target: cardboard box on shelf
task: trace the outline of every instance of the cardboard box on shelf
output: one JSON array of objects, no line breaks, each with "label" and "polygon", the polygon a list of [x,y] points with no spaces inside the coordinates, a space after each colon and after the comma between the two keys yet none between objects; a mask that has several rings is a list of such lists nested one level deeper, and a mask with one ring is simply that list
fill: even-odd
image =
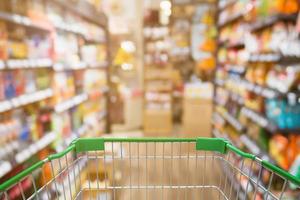
[{"label": "cardboard box on shelf", "polygon": [[144,131],[146,136],[151,136],[155,137],[160,136],[170,136],[172,133],[173,124],[172,121],[172,114],[171,110],[145,110],[144,117]]},{"label": "cardboard box on shelf", "polygon": [[182,118],[183,124],[183,137],[211,137],[211,125],[212,111],[213,107],[212,98],[213,88],[211,84],[207,83],[200,84],[191,84],[186,86],[183,104],[183,120]]},{"label": "cardboard box on shelf", "polygon": [[186,137],[210,137],[211,135],[211,128],[212,106],[212,101],[207,99],[184,99],[184,104],[183,125],[183,136]]}]

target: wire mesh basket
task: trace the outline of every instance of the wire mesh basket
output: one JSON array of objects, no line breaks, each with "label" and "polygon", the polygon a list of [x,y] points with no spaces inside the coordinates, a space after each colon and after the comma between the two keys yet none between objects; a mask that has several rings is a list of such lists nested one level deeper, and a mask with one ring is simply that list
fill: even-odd
[{"label": "wire mesh basket", "polygon": [[157,199],[183,200],[192,199],[254,199],[286,199],[292,196],[296,199],[299,194],[300,180],[287,172],[253,155],[245,153],[233,146],[224,139],[214,138],[183,139],[177,138],[82,138],[74,141],[67,149],[60,153],[52,155],[28,168],[0,185],[0,199],[62,199],[66,200],[73,199],[95,199],[99,200],[132,199],[138,200]]}]

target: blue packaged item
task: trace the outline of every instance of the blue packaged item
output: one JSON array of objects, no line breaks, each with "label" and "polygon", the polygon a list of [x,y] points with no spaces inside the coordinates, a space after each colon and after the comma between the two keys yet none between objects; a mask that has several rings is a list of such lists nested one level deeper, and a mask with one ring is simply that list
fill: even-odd
[{"label": "blue packaged item", "polygon": [[6,72],[4,75],[4,87],[5,97],[6,99],[10,99],[16,96],[16,90],[14,80],[13,73],[11,72]]}]

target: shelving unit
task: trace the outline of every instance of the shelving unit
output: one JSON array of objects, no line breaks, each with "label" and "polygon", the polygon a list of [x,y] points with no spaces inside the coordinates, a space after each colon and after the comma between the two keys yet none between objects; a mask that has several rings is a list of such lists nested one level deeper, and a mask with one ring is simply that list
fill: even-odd
[{"label": "shelving unit", "polygon": [[268,16],[250,25],[250,31],[253,32],[260,31],[273,25],[277,22],[280,21],[287,22],[291,21],[292,22],[297,20],[297,14],[274,14],[276,15]]},{"label": "shelving unit", "polygon": [[[298,8],[293,11],[293,7],[286,8],[278,11],[271,14],[267,7],[263,8],[260,2],[246,1],[222,1],[223,5],[219,6],[219,30],[218,65],[214,82],[216,88],[215,93],[215,120],[212,121],[214,128],[213,134],[217,137],[223,137],[228,139],[235,143],[239,140],[238,146],[242,145],[246,150],[255,155],[288,170],[294,161],[289,159],[289,163],[284,163],[277,157],[285,155],[276,155],[274,147],[269,147],[269,145],[274,145],[278,136],[282,136],[286,139],[287,143],[291,142],[291,138],[298,134],[300,127],[292,123],[293,119],[286,116],[281,118],[279,114],[275,118],[275,109],[277,113],[284,113],[290,108],[295,112],[298,105],[296,102],[299,97],[299,92],[293,84],[292,79],[279,79],[280,74],[286,73],[289,78],[293,75],[298,76],[299,55],[295,52],[299,52],[292,44],[299,42],[298,36],[293,38],[291,35],[296,32],[295,28],[299,10]],[[285,32],[288,36],[279,41],[276,41],[276,31],[281,33]],[[290,122],[283,121],[283,119],[289,118]],[[282,107],[278,107],[280,101]]]},{"label": "shelving unit", "polygon": [[35,92],[34,93],[24,94],[17,97],[15,97],[9,100],[5,100],[0,102],[0,113],[11,111],[14,109],[16,109],[22,106],[24,106],[44,100],[52,97],[53,96],[53,92],[51,88]]},{"label": "shelving unit", "polygon": [[146,135],[153,136],[165,136],[171,134],[173,128],[172,113],[172,99],[173,95],[172,72],[173,67],[170,61],[170,43],[169,45],[170,30],[168,26],[161,24],[158,18],[159,10],[150,10],[152,18],[149,16],[149,21],[145,20],[143,29],[144,37],[144,131]]},{"label": "shelving unit", "polygon": [[[0,74],[1,78],[0,89],[0,130],[6,132],[0,146],[6,149],[1,157],[0,168],[0,182],[15,175],[20,168],[27,168],[30,159],[42,158],[54,151],[63,149],[79,136],[97,136],[110,131],[109,122],[109,89],[110,81],[109,76],[110,56],[108,47],[109,39],[106,16],[87,1],[81,0],[71,3],[66,0],[59,0],[45,1],[37,0],[35,1],[24,1],[24,5],[30,4],[27,9],[25,5],[23,10],[8,10],[1,6],[10,4],[10,0],[0,5],[0,30],[1,36]],[[19,30],[18,35],[13,30]],[[32,46],[34,41],[36,46]]]},{"label": "shelving unit", "polygon": [[171,1],[172,7],[171,23],[169,25],[170,33],[170,37],[172,41],[172,46],[170,54],[170,59],[173,66],[174,75],[173,76],[173,84],[172,107],[173,119],[174,123],[182,122],[182,116],[184,108],[184,82],[189,79],[189,75],[193,72],[195,64],[191,56],[192,52],[191,43],[191,35],[193,17],[194,13],[188,12],[192,7],[196,8],[199,4],[192,0],[187,1],[173,0]]}]

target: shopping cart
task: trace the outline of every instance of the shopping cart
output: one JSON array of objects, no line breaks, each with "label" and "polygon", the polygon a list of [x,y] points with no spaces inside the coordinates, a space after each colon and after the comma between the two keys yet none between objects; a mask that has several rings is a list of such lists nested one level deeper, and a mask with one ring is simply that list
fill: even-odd
[{"label": "shopping cart", "polygon": [[223,139],[213,138],[182,139],[176,138],[96,138],[92,139],[82,138],[74,141],[67,149],[60,153],[52,155],[28,168],[0,185],[0,199],[92,199],[108,200],[113,199],[170,199],[174,200],[195,199],[287,199],[289,195],[299,199],[300,180],[294,176],[266,161],[260,159],[255,156],[241,151]]}]

